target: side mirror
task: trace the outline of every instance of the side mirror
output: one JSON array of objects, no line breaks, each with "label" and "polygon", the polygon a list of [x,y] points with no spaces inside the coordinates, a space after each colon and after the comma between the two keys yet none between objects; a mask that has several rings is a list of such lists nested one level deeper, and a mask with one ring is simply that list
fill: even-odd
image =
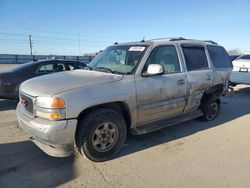
[{"label": "side mirror", "polygon": [[160,75],[164,73],[164,69],[162,65],[160,64],[150,64],[147,69],[147,71],[143,73],[143,76],[151,76]]}]

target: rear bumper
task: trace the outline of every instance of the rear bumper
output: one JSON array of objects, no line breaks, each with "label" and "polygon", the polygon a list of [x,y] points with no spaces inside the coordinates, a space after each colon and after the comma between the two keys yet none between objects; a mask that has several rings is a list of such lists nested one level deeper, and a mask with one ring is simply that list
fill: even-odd
[{"label": "rear bumper", "polygon": [[41,149],[46,153],[51,156],[58,157],[64,157],[68,156],[72,154],[74,150],[74,142],[75,134],[77,123],[76,119],[71,120],[55,121],[51,121],[38,118],[32,118],[26,115],[23,111],[24,110],[19,102],[16,110],[17,116],[18,121],[22,129],[26,131],[31,136],[34,143]]}]

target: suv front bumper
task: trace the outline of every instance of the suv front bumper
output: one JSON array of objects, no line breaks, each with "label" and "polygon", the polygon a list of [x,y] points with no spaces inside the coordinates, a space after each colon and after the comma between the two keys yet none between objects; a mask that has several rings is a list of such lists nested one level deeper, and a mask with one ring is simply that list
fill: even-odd
[{"label": "suv front bumper", "polygon": [[23,112],[24,110],[20,103],[19,103],[16,110],[17,116],[18,121],[22,129],[26,131],[32,137],[32,141],[41,149],[46,153],[51,156],[58,157],[65,157],[73,154],[74,148],[75,133],[77,124],[77,119],[58,121],[51,121],[38,118],[32,118],[28,116]]}]

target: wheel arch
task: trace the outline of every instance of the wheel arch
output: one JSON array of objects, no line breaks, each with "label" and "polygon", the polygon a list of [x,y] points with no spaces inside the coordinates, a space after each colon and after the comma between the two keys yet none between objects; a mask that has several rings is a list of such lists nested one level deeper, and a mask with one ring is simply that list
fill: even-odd
[{"label": "wheel arch", "polygon": [[80,112],[77,118],[79,123],[79,120],[83,118],[88,114],[98,109],[100,109],[107,108],[115,111],[121,114],[124,118],[124,120],[126,124],[128,130],[128,132],[131,125],[131,113],[128,106],[125,102],[119,101],[115,101],[113,102],[100,104],[89,107]]}]

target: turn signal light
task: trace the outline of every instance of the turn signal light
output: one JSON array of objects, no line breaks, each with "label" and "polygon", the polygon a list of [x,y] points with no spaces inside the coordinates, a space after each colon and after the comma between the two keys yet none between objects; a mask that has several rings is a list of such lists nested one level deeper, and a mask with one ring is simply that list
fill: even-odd
[{"label": "turn signal light", "polygon": [[56,97],[54,98],[52,98],[51,104],[51,108],[65,108],[65,103],[63,99]]}]

